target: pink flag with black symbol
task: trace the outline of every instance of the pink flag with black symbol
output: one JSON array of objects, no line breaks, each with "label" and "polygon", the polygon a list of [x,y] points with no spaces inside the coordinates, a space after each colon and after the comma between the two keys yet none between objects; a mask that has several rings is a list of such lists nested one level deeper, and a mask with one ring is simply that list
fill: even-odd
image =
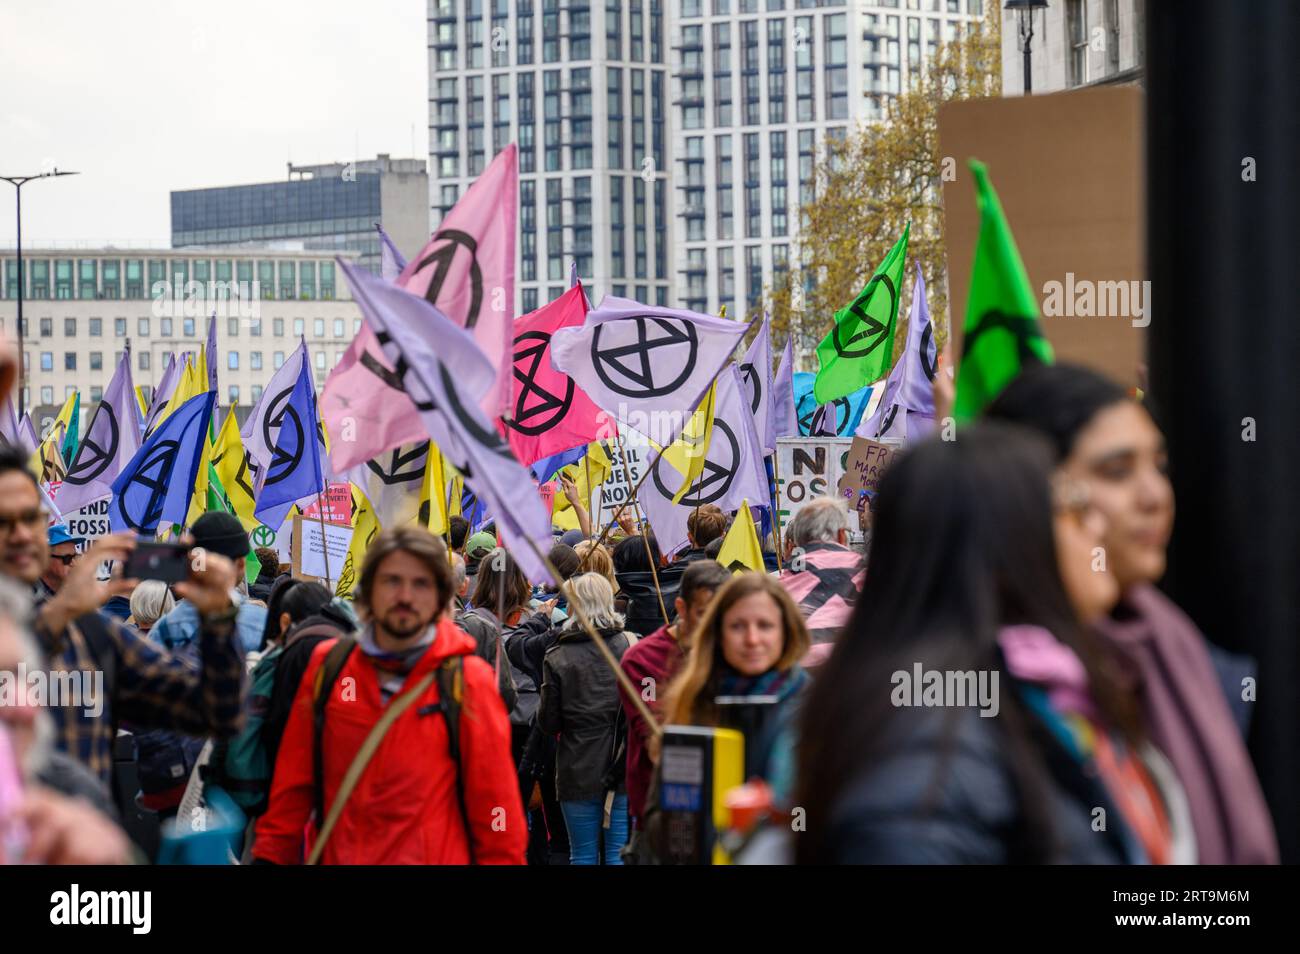
[{"label": "pink flag with black symbol", "polygon": [[518,220],[518,149],[513,142],[499,153],[444,218],[428,244],[408,262],[397,280],[398,286],[429,301],[456,324],[469,332],[497,372],[496,384],[484,399],[483,409],[491,418],[508,412],[511,397],[515,248]]},{"label": "pink flag with black symbol", "polygon": [[[398,286],[433,303],[451,321],[469,331],[497,375],[480,406],[490,419],[511,411],[515,237],[518,224],[518,187],[517,148],[513,143],[502,150],[445,217],[428,244],[408,262],[395,281]],[[385,355],[380,338],[366,321],[361,332],[326,381],[319,405],[330,440],[330,465],[336,475],[401,445],[428,437],[418,409],[401,386],[401,370]]]},{"label": "pink flag with black symbol", "polygon": [[588,310],[587,299],[580,282],[554,301],[514,322],[512,412],[508,419],[497,418],[498,428],[507,439],[515,456],[526,466],[565,450],[617,435],[616,426],[569,376],[554,368],[550,359],[551,335],[560,328],[581,326]]}]

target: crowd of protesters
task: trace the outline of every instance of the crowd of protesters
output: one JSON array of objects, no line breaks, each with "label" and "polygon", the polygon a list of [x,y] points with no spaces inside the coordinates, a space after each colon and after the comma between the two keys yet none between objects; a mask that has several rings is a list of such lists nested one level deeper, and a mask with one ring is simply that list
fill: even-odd
[{"label": "crowd of protesters", "polygon": [[[567,481],[580,529],[558,536],[549,556],[556,582],[529,581],[495,535],[454,517],[445,538],[408,525],[377,534],[347,596],[290,575],[274,550],[258,550],[262,571],[247,583],[248,534],[233,515],[205,513],[186,537],[204,555],[177,584],[120,577],[135,538],[115,533],[86,544],[49,519],[23,454],[0,447],[0,674],[37,671],[82,677],[82,698],[41,706],[0,704],[0,757],[17,766],[23,794],[0,823],[22,833],[21,856],[39,862],[105,863],[153,860],[136,831],[143,816],[183,843],[171,816],[205,810],[231,823],[223,859],[255,864],[649,864],[663,859],[660,736],[663,725],[733,728],[744,737],[743,774],[767,791],[765,860],[805,863],[1258,863],[1278,860],[1273,826],[1243,740],[1250,714],[1240,689],[1252,663],[1220,651],[1154,585],[1162,575],[1174,508],[1159,428],[1141,402],[1089,370],[1033,367],[1011,383],[980,422],[909,447],[887,472],[872,506],[870,549],[854,544],[850,510],[832,497],[806,505],[780,532],[781,570],[731,572],[715,560],[732,517],[708,505],[691,513],[688,549],[667,556],[629,508],[602,534]],[[997,692],[984,707],[925,701],[898,686],[912,672],[984,674]]]}]

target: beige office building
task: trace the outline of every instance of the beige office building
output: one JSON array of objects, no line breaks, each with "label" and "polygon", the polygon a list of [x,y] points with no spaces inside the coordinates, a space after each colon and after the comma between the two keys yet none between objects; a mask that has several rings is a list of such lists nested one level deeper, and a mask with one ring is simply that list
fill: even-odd
[{"label": "beige office building", "polygon": [[[89,425],[90,410],[107,388],[124,349],[131,349],[133,381],[150,397],[163,376],[170,355],[204,348],[210,315],[217,313],[219,404],[240,408],[242,420],[274,373],[305,337],[318,393],[329,371],[339,362],[360,327],[361,315],[331,254],[305,251],[233,248],[168,250],[106,248],[24,249],[24,401],[39,431],[75,389],[82,391],[82,431]],[[14,250],[0,251],[0,331],[9,342],[16,342],[18,274]]]}]

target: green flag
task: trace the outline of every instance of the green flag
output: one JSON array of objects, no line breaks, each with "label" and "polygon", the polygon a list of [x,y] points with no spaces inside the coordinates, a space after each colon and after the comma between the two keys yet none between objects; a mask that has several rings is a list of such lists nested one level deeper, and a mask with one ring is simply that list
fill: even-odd
[{"label": "green flag", "polygon": [[79,417],[80,395],[79,390],[74,393],[74,399],[69,421],[64,437],[61,452],[66,466],[70,467],[75,459],[79,444]]},{"label": "green flag", "polygon": [[909,221],[902,235],[859,295],[849,305],[837,312],[832,330],[818,346],[819,369],[814,384],[814,395],[818,404],[825,404],[855,392],[886,375],[890,365],[910,228]]},{"label": "green flag", "polygon": [[1025,366],[1032,363],[1052,364],[1054,353],[1039,324],[1037,301],[998,198],[988,178],[986,166],[974,159],[969,164],[975,178],[981,222],[973,263],[961,355],[958,363],[954,417],[960,423],[978,415]]}]

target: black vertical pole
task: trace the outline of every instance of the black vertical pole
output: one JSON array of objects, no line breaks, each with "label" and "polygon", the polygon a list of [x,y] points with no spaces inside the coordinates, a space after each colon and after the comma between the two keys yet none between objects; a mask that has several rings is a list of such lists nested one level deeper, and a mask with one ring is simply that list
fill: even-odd
[{"label": "black vertical pole", "polygon": [[23,312],[24,290],[24,270],[22,254],[21,221],[21,182],[15,183],[17,220],[16,225],[16,263],[18,271],[18,284],[17,311],[19,362],[18,385],[18,419],[20,423],[25,411],[26,368],[24,366],[24,325]]},{"label": "black vertical pole", "polygon": [[1300,292],[1300,199],[1294,161],[1300,150],[1300,116],[1295,97],[1300,85],[1300,5],[1288,0],[1225,3],[1215,0],[1146,3],[1148,250],[1153,308],[1148,329],[1151,399],[1168,441],[1178,511],[1164,588],[1215,644],[1253,656],[1259,669],[1249,745],[1276,825],[1284,862],[1300,862],[1300,702],[1300,496],[1294,490],[1300,467],[1300,335],[1296,318]]}]

